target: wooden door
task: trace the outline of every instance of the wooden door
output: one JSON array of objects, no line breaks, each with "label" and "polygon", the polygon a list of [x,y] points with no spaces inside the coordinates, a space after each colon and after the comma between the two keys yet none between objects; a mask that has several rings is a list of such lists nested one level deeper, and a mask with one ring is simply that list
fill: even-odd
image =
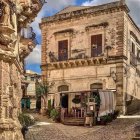
[{"label": "wooden door", "polygon": [[68,59],[68,40],[62,40],[64,41],[59,41],[58,44],[58,57],[59,61],[63,61]]},{"label": "wooden door", "polygon": [[95,35],[91,36],[91,57],[96,57],[100,55],[101,53],[102,55],[102,34],[97,34],[99,35]]}]

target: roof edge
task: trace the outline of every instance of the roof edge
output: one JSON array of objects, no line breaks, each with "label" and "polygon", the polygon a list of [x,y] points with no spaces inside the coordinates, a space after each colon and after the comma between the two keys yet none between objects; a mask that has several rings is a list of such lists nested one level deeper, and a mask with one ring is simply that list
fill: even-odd
[{"label": "roof edge", "polygon": [[[100,5],[95,6],[91,6],[91,7],[80,10],[70,12],[59,14],[55,14],[55,15],[43,18],[42,17],[42,21],[40,25],[42,25],[42,23],[45,23],[55,21],[62,19],[67,19],[71,17],[74,17],[76,13],[80,15],[85,14],[87,14],[101,11],[105,11],[105,10],[114,8],[121,7],[125,8],[125,9],[128,14],[130,10],[129,9],[127,5],[126,4],[119,1],[115,1],[117,2],[113,2]],[[68,7],[70,7],[69,5]]]}]

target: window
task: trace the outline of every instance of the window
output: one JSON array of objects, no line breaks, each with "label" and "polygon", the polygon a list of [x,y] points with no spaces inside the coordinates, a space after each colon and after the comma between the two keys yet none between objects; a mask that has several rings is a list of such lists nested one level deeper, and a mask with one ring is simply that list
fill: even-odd
[{"label": "window", "polygon": [[140,50],[138,48],[137,51],[137,58],[140,59]]},{"label": "window", "polygon": [[25,80],[27,80],[27,76],[25,76]]},{"label": "window", "polygon": [[31,77],[31,81],[34,81],[34,77]]},{"label": "window", "polygon": [[94,83],[90,85],[90,89],[92,90],[97,89],[103,89],[103,84],[101,83]]},{"label": "window", "polygon": [[95,57],[101,55],[102,53],[102,34],[97,34],[99,35],[95,35],[91,36],[91,57]]},{"label": "window", "polygon": [[140,49],[137,48],[137,58],[139,64],[140,62]]},{"label": "window", "polygon": [[134,55],[135,53],[135,45],[133,41],[132,44],[132,49],[131,51]]},{"label": "window", "polygon": [[58,44],[58,57],[59,61],[63,61],[68,59],[68,40],[62,40],[64,41],[59,41]]},{"label": "window", "polygon": [[68,91],[69,89],[70,88],[66,85],[62,85],[58,87],[58,92],[64,91]]},{"label": "window", "polygon": [[134,65],[132,66],[137,66],[137,59],[136,55],[135,46],[134,42],[132,41],[131,47],[130,58],[130,64]]}]

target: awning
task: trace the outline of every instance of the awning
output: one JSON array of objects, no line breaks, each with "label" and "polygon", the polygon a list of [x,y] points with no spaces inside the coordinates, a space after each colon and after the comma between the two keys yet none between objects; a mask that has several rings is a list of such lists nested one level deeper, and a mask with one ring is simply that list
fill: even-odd
[{"label": "awning", "polygon": [[111,91],[100,91],[99,93],[101,101],[100,105],[99,116],[103,116],[108,114],[109,113],[113,113],[115,109],[116,103],[115,92]]}]

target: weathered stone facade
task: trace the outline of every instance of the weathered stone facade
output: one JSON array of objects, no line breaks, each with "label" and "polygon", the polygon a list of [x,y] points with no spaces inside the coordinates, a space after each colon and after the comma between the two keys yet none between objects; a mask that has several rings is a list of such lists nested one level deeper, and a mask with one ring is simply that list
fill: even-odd
[{"label": "weathered stone facade", "polygon": [[1,0],[0,3],[0,140],[23,140],[23,137],[21,133],[21,126],[18,120],[18,116],[20,112],[20,101],[22,96],[21,81],[22,83],[21,78],[24,74],[24,59],[32,50],[35,46],[34,42],[33,42],[32,38],[26,37],[22,35],[24,34],[20,34],[21,30],[22,29],[28,27],[29,24],[39,11],[42,6],[43,2],[42,4],[40,0],[33,1],[21,0]]},{"label": "weathered stone facade", "polygon": [[[55,101],[61,97],[54,97],[54,93],[59,93],[58,88],[63,85],[67,85],[69,87],[68,91],[83,91],[90,90],[91,84],[102,84],[104,90],[116,90],[116,109],[119,109],[122,114],[127,113],[127,102],[134,100],[135,98],[140,99],[139,93],[140,87],[139,62],[140,42],[140,31],[129,15],[129,10],[125,2],[121,0],[122,1],[114,2],[98,6],[88,7],[81,7],[71,6],[66,8],[55,15],[54,16],[42,19],[42,23],[40,25],[42,32],[42,74],[48,82],[55,82],[54,86],[50,90],[50,94],[48,98],[55,99]],[[99,41],[97,39],[97,43],[98,44],[93,43],[95,39],[93,39],[96,35],[101,36]],[[61,50],[61,46],[65,47],[66,49]],[[71,102],[69,102],[69,106],[73,106]],[[97,44],[101,47],[99,51]],[[57,106],[61,103],[59,102],[55,104]],[[72,98],[71,95],[69,95],[70,100]],[[64,55],[64,58],[60,57]],[[95,55],[95,50],[97,51]]]},{"label": "weathered stone facade", "polygon": [[26,103],[28,101],[30,102],[30,106],[29,109],[36,109],[36,87],[37,83],[41,81],[41,75],[37,73],[30,70],[26,70],[25,77],[25,82],[27,83],[27,87],[22,97],[22,98],[25,102],[24,108],[27,108]]}]

